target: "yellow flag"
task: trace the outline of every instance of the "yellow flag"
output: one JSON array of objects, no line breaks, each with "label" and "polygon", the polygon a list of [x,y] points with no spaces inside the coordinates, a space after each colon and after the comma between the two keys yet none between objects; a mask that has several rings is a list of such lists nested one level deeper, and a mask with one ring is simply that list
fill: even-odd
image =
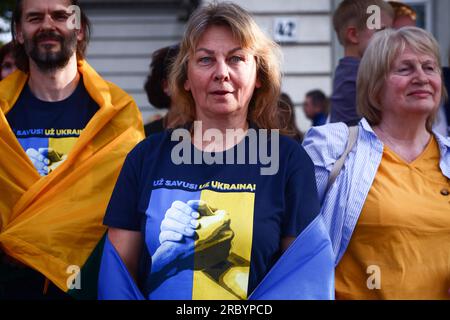
[{"label": "yellow flag", "polygon": [[68,280],[72,275],[71,270],[82,267],[106,230],[101,223],[112,191],[126,155],[144,136],[141,115],[133,99],[117,86],[102,79],[86,61],[82,60],[78,62],[78,69],[81,74],[87,91],[94,101],[99,105],[99,109],[78,138],[65,161],[47,176],[41,177],[36,170],[10,128],[5,116],[15,104],[28,79],[28,75],[18,71],[0,83],[0,250],[30,267],[40,272],[64,291],[68,291]]}]

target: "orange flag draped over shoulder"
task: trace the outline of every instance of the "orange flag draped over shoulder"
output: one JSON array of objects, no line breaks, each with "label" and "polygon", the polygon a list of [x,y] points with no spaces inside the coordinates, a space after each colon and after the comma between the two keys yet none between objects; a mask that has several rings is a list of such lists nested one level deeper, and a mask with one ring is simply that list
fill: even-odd
[{"label": "orange flag draped over shoulder", "polygon": [[112,191],[126,155],[144,136],[141,115],[133,99],[118,87],[102,79],[88,63],[82,60],[78,62],[78,70],[82,74],[85,87],[92,99],[99,105],[99,109],[83,131],[65,161],[46,177],[40,177],[8,124],[5,116],[15,103],[28,79],[27,75],[18,71],[0,83],[0,249],[16,259],[40,272],[64,291],[68,291],[67,283],[69,266],[82,267],[103,235],[106,229],[101,223]]}]

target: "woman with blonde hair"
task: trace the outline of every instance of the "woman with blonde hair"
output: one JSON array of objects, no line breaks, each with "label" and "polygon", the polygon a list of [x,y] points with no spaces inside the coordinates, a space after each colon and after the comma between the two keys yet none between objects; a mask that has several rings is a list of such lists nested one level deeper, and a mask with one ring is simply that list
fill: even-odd
[{"label": "woman with blonde hair", "polygon": [[[303,230],[316,228],[321,223],[312,163],[304,150],[292,138],[278,135],[279,119],[277,112],[281,78],[278,46],[261,31],[247,11],[232,3],[214,3],[198,9],[191,17],[180,45],[180,51],[172,66],[169,81],[177,119],[172,125],[178,129],[151,136],[139,145],[129,154],[118,180],[103,223],[109,226],[108,240],[116,250],[125,267],[136,280],[144,297],[148,299],[247,299],[261,282],[280,256]],[[115,286],[109,282],[112,265],[108,256],[104,254],[100,276],[100,299],[122,298],[119,285]],[[323,259],[315,260],[315,267],[310,269],[324,281],[332,272],[321,272],[330,263],[332,271],[331,245],[325,231],[319,246],[324,253]],[[317,285],[306,290],[303,283],[298,283],[296,288],[279,293],[278,298],[286,298],[293,292],[304,290],[302,297],[319,290]],[[315,245],[312,240],[300,245],[305,253]],[[312,260],[318,257],[317,251],[306,258]]]},{"label": "woman with blonde hair", "polygon": [[[356,130],[341,123],[312,128],[307,134],[303,144],[314,163],[319,195],[322,205],[321,211],[329,231],[335,253],[336,275],[336,299],[448,299],[450,256],[448,246],[450,239],[450,140],[432,131],[433,119],[439,107],[440,102],[446,95],[443,87],[438,44],[430,33],[414,26],[397,30],[392,29],[378,32],[371,41],[362,59],[357,80],[357,97],[358,111],[363,117]],[[337,177],[334,168],[341,160],[345,161]],[[331,172],[335,173],[335,183],[329,183]]]}]

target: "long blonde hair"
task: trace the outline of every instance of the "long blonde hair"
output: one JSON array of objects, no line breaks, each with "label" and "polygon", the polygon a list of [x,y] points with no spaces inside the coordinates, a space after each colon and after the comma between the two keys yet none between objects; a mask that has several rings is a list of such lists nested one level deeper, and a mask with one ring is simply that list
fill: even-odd
[{"label": "long blonde hair", "polygon": [[261,83],[261,87],[255,90],[250,102],[247,119],[255,124],[260,128],[272,129],[279,128],[278,106],[281,84],[280,59],[281,55],[279,46],[262,32],[249,13],[236,4],[226,2],[212,3],[198,9],[194,12],[188,22],[180,47],[180,51],[172,66],[169,77],[170,90],[175,103],[170,115],[175,119],[169,125],[173,127],[195,120],[195,102],[190,92],[184,89],[184,85],[187,79],[187,64],[189,56],[193,54],[200,38],[208,27],[217,25],[229,27],[233,35],[244,49],[249,49],[256,59],[257,76]]}]

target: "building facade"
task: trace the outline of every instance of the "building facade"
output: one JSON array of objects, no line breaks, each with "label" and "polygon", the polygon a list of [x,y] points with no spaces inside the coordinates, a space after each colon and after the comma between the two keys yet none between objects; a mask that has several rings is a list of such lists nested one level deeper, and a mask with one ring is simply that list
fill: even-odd
[{"label": "building facade", "polygon": [[[113,81],[132,95],[142,111],[144,122],[148,122],[158,111],[149,104],[143,89],[144,82],[149,71],[150,56],[153,51],[161,47],[173,44],[179,41],[183,33],[186,20],[190,13],[202,1],[182,0],[143,0],[139,1],[103,0],[84,0],[82,2],[92,21],[93,29],[91,44],[88,51],[88,61],[107,79]],[[297,123],[303,132],[311,125],[303,115],[302,105],[305,93],[312,89],[322,89],[327,95],[331,95],[333,72],[338,61],[342,57],[343,51],[335,35],[331,21],[333,12],[341,0],[285,0],[281,2],[270,0],[233,0],[238,4],[250,11],[254,16],[257,23],[272,37],[280,43],[284,57],[282,62],[283,80],[283,91],[290,95],[296,106]],[[441,46],[444,66],[448,64],[450,41],[450,0],[409,0],[404,2],[412,4],[419,9],[425,28],[435,35]]]}]

